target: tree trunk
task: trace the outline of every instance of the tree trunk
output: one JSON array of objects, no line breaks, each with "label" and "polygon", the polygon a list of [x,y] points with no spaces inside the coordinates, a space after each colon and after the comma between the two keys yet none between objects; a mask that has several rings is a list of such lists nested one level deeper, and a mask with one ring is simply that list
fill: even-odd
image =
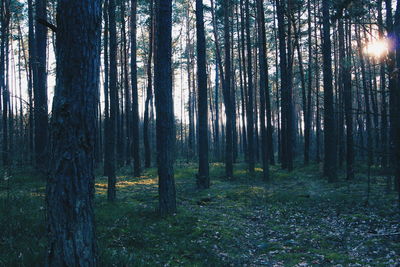
[{"label": "tree trunk", "polygon": [[233,179],[233,141],[232,116],[231,91],[231,62],[230,39],[230,24],[229,19],[231,14],[230,10],[231,4],[231,0],[227,0],[223,2],[224,22],[224,34],[225,56],[225,74],[223,87],[225,108],[226,118],[226,127],[225,134],[226,138],[225,161],[226,165],[225,167],[226,177],[229,179]]},{"label": "tree trunk", "polygon": [[254,120],[253,116],[254,110],[253,105],[254,101],[253,90],[253,71],[251,46],[250,25],[250,19],[249,0],[245,0],[245,9],[246,15],[245,20],[247,51],[247,70],[248,78],[247,83],[248,89],[247,112],[247,129],[248,139],[247,137],[248,144],[247,148],[248,156],[248,168],[249,172],[253,173],[255,164],[255,157],[254,152],[255,154],[254,139]]},{"label": "tree trunk", "polygon": [[[266,96],[265,98],[266,93],[269,94],[269,92],[266,92],[268,79],[267,75],[266,52],[266,43],[264,9],[262,0],[257,0],[257,4],[258,34],[259,42],[258,40],[259,52],[259,61],[260,65],[259,69],[260,73],[260,77],[259,81],[260,85],[259,92],[260,90],[260,116],[261,138],[261,156],[263,168],[263,180],[269,180],[269,161],[268,163],[269,145],[267,139],[268,138],[265,120],[266,116]],[[269,129],[272,126],[268,125]]]},{"label": "tree trunk", "polygon": [[353,134],[352,101],[352,95],[351,72],[351,65],[350,48],[349,46],[346,52],[344,33],[344,26],[342,21],[339,21],[338,29],[339,39],[339,54],[340,68],[341,82],[343,87],[344,93],[345,116],[346,128],[346,176],[348,180],[354,179],[354,147]]},{"label": "tree trunk", "polygon": [[140,152],[140,147],[139,124],[139,112],[138,97],[137,74],[137,46],[136,37],[137,33],[136,28],[137,4],[137,0],[132,0],[131,3],[131,74],[132,96],[132,138],[134,169],[134,176],[136,177],[140,176],[141,169]]},{"label": "tree trunk", "polygon": [[337,179],[336,175],[337,167],[336,169],[337,154],[336,139],[335,122],[333,102],[332,70],[331,40],[330,37],[330,16],[329,12],[330,4],[330,0],[322,1],[323,23],[323,42],[322,46],[323,58],[323,70],[324,92],[324,163],[324,175],[328,177],[328,181],[332,182]]},{"label": "tree trunk", "polygon": [[159,211],[161,216],[171,215],[176,212],[176,195],[174,177],[174,167],[173,169],[174,157],[175,134],[172,89],[172,71],[171,67],[172,55],[172,0],[156,0],[156,21],[155,44],[155,95],[156,117],[157,153],[157,157],[159,181]]},{"label": "tree trunk", "polygon": [[149,111],[152,98],[152,64],[153,46],[154,24],[154,17],[153,6],[154,0],[150,0],[150,6],[149,10],[150,14],[149,40],[148,60],[147,65],[147,85],[144,116],[143,129],[144,150],[145,158],[145,168],[150,168],[151,164],[151,156],[150,133],[149,135],[150,124]]},{"label": "tree trunk", "polygon": [[206,60],[206,45],[203,14],[203,0],[196,0],[196,24],[197,46],[197,71],[198,93],[198,119],[199,139],[198,143],[199,161],[199,168],[197,178],[197,186],[200,188],[209,188],[210,184],[209,176],[208,153],[208,118],[207,95],[207,83]]},{"label": "tree trunk", "polygon": [[[51,170],[46,190],[47,218],[47,226],[49,237],[47,255],[47,266],[96,266],[96,248],[94,224],[94,165],[95,121],[97,106],[97,95],[99,82],[101,19],[101,1],[97,0],[82,1],[78,0],[69,1],[59,0],[57,11],[57,39],[56,50],[57,70],[56,93],[54,98],[52,124]],[[75,12],[79,9],[79,14]]]},{"label": "tree trunk", "polygon": [[47,155],[48,125],[47,89],[47,76],[46,59],[47,37],[47,27],[39,23],[37,19],[47,20],[47,13],[46,8],[47,0],[36,0],[36,25],[35,30],[36,52],[35,69],[36,71],[34,83],[34,101],[35,137],[35,143],[36,165],[38,169],[44,171],[47,167],[48,156]]},{"label": "tree trunk", "polygon": [[108,175],[108,201],[114,201],[116,197],[116,165],[116,137],[117,119],[118,121],[117,112],[118,107],[117,102],[118,102],[117,79],[117,51],[116,20],[115,13],[116,7],[115,0],[109,0],[108,12],[109,18],[109,25],[110,47],[109,51],[110,55],[109,85],[110,105],[110,114],[108,130],[109,130],[109,137],[108,135],[110,149],[109,154],[109,165],[108,163],[109,170],[107,171]]}]

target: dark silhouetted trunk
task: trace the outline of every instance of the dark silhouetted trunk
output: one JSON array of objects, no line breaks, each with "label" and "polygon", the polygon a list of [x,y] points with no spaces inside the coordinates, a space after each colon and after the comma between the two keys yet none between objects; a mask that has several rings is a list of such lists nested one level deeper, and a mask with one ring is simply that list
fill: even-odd
[{"label": "dark silhouetted trunk", "polygon": [[210,184],[208,158],[208,118],[207,95],[207,83],[206,60],[206,46],[204,25],[203,12],[203,0],[196,0],[196,25],[197,47],[197,72],[198,94],[198,131],[199,135],[198,140],[199,164],[197,179],[197,186],[200,188],[209,188]]},{"label": "dark silhouetted trunk", "polygon": [[155,46],[155,96],[156,118],[157,158],[159,181],[159,211],[162,216],[170,215],[176,212],[176,192],[175,187],[173,162],[174,164],[175,138],[174,119],[172,89],[172,70],[171,66],[172,56],[172,0],[156,0],[156,7]]},{"label": "dark silhouetted trunk", "polygon": [[324,175],[328,177],[328,181],[332,182],[337,179],[336,175],[337,167],[336,169],[337,153],[335,123],[333,100],[332,70],[331,40],[330,37],[330,16],[329,12],[330,4],[330,0],[322,1],[323,23],[323,41],[322,45],[323,59],[323,71],[324,93]]},{"label": "dark silhouetted trunk", "polygon": [[340,72],[341,80],[338,82],[341,82],[343,87],[345,116],[346,128],[346,176],[348,180],[349,180],[354,178],[354,149],[353,132],[352,99],[351,68],[350,70],[351,58],[351,49],[349,46],[346,51],[344,32],[344,26],[342,21],[339,21],[338,29],[339,37],[339,54]]},{"label": "dark silhouetted trunk", "polygon": [[224,100],[225,105],[226,121],[226,127],[225,134],[226,138],[225,159],[225,167],[226,177],[229,179],[233,179],[233,140],[232,117],[231,90],[231,66],[230,31],[230,23],[229,19],[231,14],[230,10],[231,6],[231,0],[227,0],[223,2],[224,24],[224,34],[225,56],[225,74],[223,86]]},{"label": "dark silhouetted trunk", "polygon": [[154,17],[153,6],[154,0],[150,0],[150,15],[149,38],[149,48],[148,52],[147,71],[147,85],[144,116],[143,127],[143,133],[145,164],[145,168],[150,168],[151,164],[151,153],[150,136],[149,132],[150,124],[149,112],[152,98],[152,64],[153,46],[154,24]]},{"label": "dark silhouetted trunk", "polygon": [[56,57],[57,64],[56,77],[56,88],[53,106],[51,136],[52,143],[51,152],[50,174],[46,191],[48,243],[47,258],[47,266],[96,266],[96,248],[94,222],[94,148],[96,134],[95,121],[98,102],[100,55],[101,18],[101,0],[82,1],[78,0],[59,0],[57,10]]},{"label": "dark silhouetted trunk", "polygon": [[247,57],[247,72],[248,76],[247,85],[248,89],[247,110],[247,131],[248,137],[247,139],[248,143],[247,147],[248,157],[248,168],[250,172],[254,172],[255,161],[255,157],[254,136],[254,120],[253,116],[254,110],[253,105],[254,101],[253,90],[253,72],[252,68],[253,68],[252,58],[250,28],[250,17],[249,0],[245,0],[245,5],[246,16],[245,21],[246,35]]},{"label": "dark silhouetted trunk", "polygon": [[35,144],[36,166],[43,171],[47,168],[48,154],[47,150],[48,132],[48,118],[47,95],[47,76],[46,59],[47,37],[47,27],[39,23],[38,19],[47,21],[47,13],[46,8],[47,0],[36,0],[36,20],[35,35],[36,51],[35,68],[36,72],[34,82],[34,102],[35,138]]},{"label": "dark silhouetted trunk", "polygon": [[[260,77],[259,81],[260,89],[259,87],[260,95],[260,116],[261,138],[261,157],[263,169],[263,179],[268,181],[269,177],[269,164],[268,160],[269,148],[267,132],[265,120],[266,118],[266,93],[268,94],[270,93],[266,91],[268,87],[267,84],[268,80],[267,73],[266,45],[264,9],[262,0],[257,0],[257,4],[258,32],[259,59],[260,67],[259,66]],[[267,125],[270,127],[272,125]]]},{"label": "dark silhouetted trunk", "polygon": [[117,114],[118,102],[117,79],[117,52],[116,19],[115,13],[116,7],[115,0],[109,0],[108,12],[109,18],[109,43],[110,41],[109,54],[110,58],[109,65],[109,85],[110,107],[110,115],[108,128],[109,132],[108,140],[110,148],[109,155],[109,165],[108,163],[109,170],[107,171],[108,177],[108,201],[114,201],[116,197],[116,165],[116,142]]},{"label": "dark silhouetted trunk", "polygon": [[308,16],[307,20],[308,30],[308,73],[307,96],[307,104],[305,108],[306,111],[304,124],[304,163],[306,166],[309,162],[310,147],[311,129],[312,111],[311,106],[312,100],[311,102],[312,92],[312,79],[313,75],[312,70],[313,61],[312,56],[313,53],[312,48],[312,36],[311,15],[312,17],[311,10],[311,0],[308,0],[307,3]]},{"label": "dark silhouetted trunk", "polygon": [[136,28],[137,4],[137,0],[132,0],[131,3],[131,74],[132,96],[132,136],[133,140],[132,140],[134,171],[134,176],[139,177],[141,172],[140,149],[139,123],[139,110],[138,97],[137,74],[137,44],[136,40],[137,32]]}]

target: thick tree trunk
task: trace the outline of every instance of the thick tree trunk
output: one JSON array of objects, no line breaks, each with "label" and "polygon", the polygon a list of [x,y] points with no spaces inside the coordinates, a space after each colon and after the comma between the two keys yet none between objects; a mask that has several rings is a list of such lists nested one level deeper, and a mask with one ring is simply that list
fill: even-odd
[{"label": "thick tree trunk", "polygon": [[[56,93],[54,98],[52,122],[51,170],[46,192],[47,216],[47,226],[49,237],[47,256],[47,266],[96,266],[94,218],[93,202],[94,198],[94,167],[95,119],[97,107],[97,95],[99,83],[100,48],[101,10],[101,0],[78,1],[59,0],[57,11],[57,41],[56,48],[57,72]],[[79,14],[75,12],[79,9]]]},{"label": "thick tree trunk", "polygon": [[174,117],[172,91],[172,71],[171,67],[172,55],[172,0],[156,0],[156,20],[155,43],[155,95],[156,117],[157,151],[157,157],[159,181],[159,211],[162,216],[170,215],[176,212],[176,194],[175,187],[173,162],[174,164],[175,138]]}]

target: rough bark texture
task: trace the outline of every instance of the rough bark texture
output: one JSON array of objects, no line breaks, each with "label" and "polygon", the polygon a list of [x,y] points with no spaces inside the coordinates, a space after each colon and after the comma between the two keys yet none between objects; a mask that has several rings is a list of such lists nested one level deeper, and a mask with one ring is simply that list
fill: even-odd
[{"label": "rough bark texture", "polygon": [[200,188],[209,188],[210,184],[209,174],[208,151],[208,118],[207,95],[207,83],[206,60],[206,47],[203,12],[203,0],[196,0],[196,24],[197,46],[197,72],[198,94],[198,127],[199,135],[198,140],[199,168],[197,178],[197,186]]},{"label": "rough bark texture", "polygon": [[174,126],[173,98],[172,97],[172,71],[171,67],[172,55],[172,0],[156,0],[156,20],[155,43],[155,95],[156,117],[157,153],[157,157],[159,181],[159,211],[161,216],[171,215],[176,212],[176,194],[174,178],[174,170],[173,166],[174,160],[175,131]]},{"label": "rough bark texture", "polygon": [[99,86],[100,46],[101,12],[101,0],[59,0],[57,10],[57,39],[56,48],[57,72],[56,89],[53,107],[52,127],[51,138],[52,142],[51,151],[51,170],[46,190],[48,242],[47,261],[47,266],[96,266],[93,199],[94,195],[94,164],[95,120],[97,105],[97,95]]}]

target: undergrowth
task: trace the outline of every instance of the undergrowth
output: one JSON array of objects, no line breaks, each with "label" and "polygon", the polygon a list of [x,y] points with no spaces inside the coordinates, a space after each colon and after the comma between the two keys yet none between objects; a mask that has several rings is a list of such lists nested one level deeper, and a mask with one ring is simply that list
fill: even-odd
[{"label": "undergrowth", "polygon": [[[224,164],[216,163],[211,165],[211,189],[198,191],[195,186],[196,165],[192,164],[180,164],[175,167],[176,175],[178,213],[163,220],[156,213],[158,198],[156,169],[146,170],[140,178],[132,178],[129,168],[121,169],[118,179],[117,202],[108,204],[106,194],[107,179],[99,174],[96,183],[95,215],[99,266],[263,266],[335,266],[396,266],[400,264],[400,244],[399,214],[394,192],[387,192],[385,176],[377,169],[372,170],[373,176],[370,195],[367,203],[367,177],[359,173],[352,182],[341,179],[336,183],[329,184],[320,174],[320,168],[317,164],[299,168],[290,173],[281,170],[277,167],[271,167],[271,181],[262,181],[262,170],[258,167],[253,175],[248,173],[245,164],[235,164],[235,180],[224,179]],[[0,184],[0,266],[43,266],[46,246],[45,208],[44,202],[45,180],[32,171],[21,169],[3,175]]]}]

